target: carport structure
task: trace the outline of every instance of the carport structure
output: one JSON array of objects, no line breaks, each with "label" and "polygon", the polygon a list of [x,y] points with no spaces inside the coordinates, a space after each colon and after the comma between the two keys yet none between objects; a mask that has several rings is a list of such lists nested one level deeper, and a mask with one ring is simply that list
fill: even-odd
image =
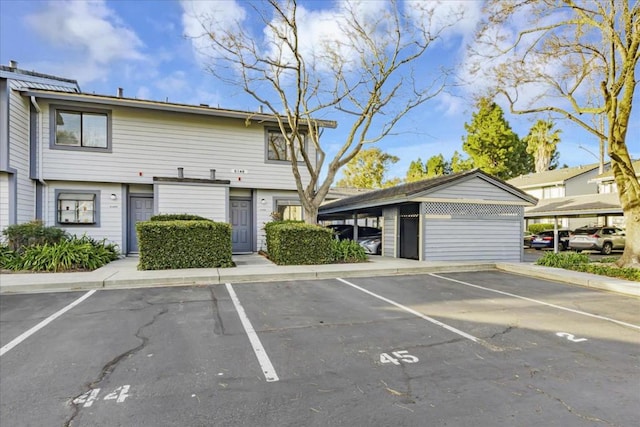
[{"label": "carport structure", "polygon": [[413,259],[424,261],[520,261],[524,258],[522,245],[524,207],[536,205],[538,199],[478,169],[469,171],[463,172],[405,184],[344,198],[321,206],[318,217],[322,220],[355,219],[370,217],[381,217],[383,226],[382,239],[382,256]]}]

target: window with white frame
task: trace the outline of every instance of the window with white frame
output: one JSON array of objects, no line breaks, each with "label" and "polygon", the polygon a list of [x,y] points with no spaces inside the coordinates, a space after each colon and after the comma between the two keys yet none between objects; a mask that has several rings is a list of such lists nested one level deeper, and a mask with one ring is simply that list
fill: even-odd
[{"label": "window with white frame", "polygon": [[563,186],[552,186],[548,187],[544,187],[543,190],[543,199],[555,198],[564,197],[565,194]]},{"label": "window with white frame", "polygon": [[[287,144],[287,140],[280,130],[274,129],[266,129],[267,156],[267,160],[272,161],[291,161],[291,154]],[[295,149],[297,161],[304,161],[298,145]],[[302,143],[304,144],[305,135],[301,135],[303,139]],[[297,140],[295,144],[299,144]]]},{"label": "window with white frame", "polygon": [[98,211],[97,192],[68,192],[60,191],[56,193],[57,213],[57,222],[62,225],[71,225],[75,224],[90,225],[95,225],[98,221]]},{"label": "window with white frame", "polygon": [[80,109],[52,106],[52,141],[51,148],[57,148],[102,151],[110,150],[110,129],[111,123],[109,111],[92,109]]}]

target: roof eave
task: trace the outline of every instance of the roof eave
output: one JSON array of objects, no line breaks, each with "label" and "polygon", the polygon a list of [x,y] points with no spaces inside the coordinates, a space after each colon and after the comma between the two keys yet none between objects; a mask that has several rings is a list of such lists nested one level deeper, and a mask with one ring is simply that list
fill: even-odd
[{"label": "roof eave", "polygon": [[[209,107],[183,104],[168,103],[164,102],[115,97],[103,95],[93,95],[78,93],[69,93],[49,91],[33,90],[19,90],[23,96],[33,96],[37,98],[51,100],[60,101],[85,102],[93,104],[107,105],[146,109],[173,112],[196,114],[210,116],[248,120],[259,122],[278,123],[277,116],[269,114],[218,109]],[[334,121],[318,120],[313,120],[319,127],[328,128],[336,128],[338,123]]]}]

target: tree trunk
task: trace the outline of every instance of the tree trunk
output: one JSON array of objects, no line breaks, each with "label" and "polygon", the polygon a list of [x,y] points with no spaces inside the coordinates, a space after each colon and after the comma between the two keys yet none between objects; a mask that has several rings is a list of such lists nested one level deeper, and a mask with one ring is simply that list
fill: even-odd
[{"label": "tree trunk", "polygon": [[636,206],[625,211],[626,222],[625,239],[625,248],[623,254],[616,264],[620,266],[640,268],[640,206]]},{"label": "tree trunk", "polygon": [[316,204],[312,202],[308,204],[305,204],[304,209],[304,215],[305,223],[314,225],[317,224],[317,218],[319,209],[320,208],[314,205]]}]

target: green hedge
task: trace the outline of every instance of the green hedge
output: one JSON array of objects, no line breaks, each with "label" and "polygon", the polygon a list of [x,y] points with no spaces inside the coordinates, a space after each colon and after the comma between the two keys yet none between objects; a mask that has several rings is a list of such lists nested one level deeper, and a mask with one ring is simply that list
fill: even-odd
[{"label": "green hedge", "polygon": [[194,220],[213,221],[209,219],[197,215],[191,214],[159,214],[151,217],[149,221],[190,221]]},{"label": "green hedge", "polygon": [[162,219],[157,221],[145,221],[136,223],[140,260],[137,269],[144,270],[150,270],[196,268],[221,268],[234,266],[232,256],[231,225],[227,223],[221,223],[208,220],[166,220]]},{"label": "green hedge", "polygon": [[333,254],[332,243],[335,239],[332,230],[320,226],[307,224],[300,221],[276,221],[265,224],[267,251],[271,260],[278,265],[298,265],[325,264],[333,262]]},{"label": "green hedge", "polygon": [[538,234],[543,231],[550,230],[554,229],[554,224],[542,223],[537,223],[535,224],[530,224],[528,227],[528,231],[534,234]]}]

